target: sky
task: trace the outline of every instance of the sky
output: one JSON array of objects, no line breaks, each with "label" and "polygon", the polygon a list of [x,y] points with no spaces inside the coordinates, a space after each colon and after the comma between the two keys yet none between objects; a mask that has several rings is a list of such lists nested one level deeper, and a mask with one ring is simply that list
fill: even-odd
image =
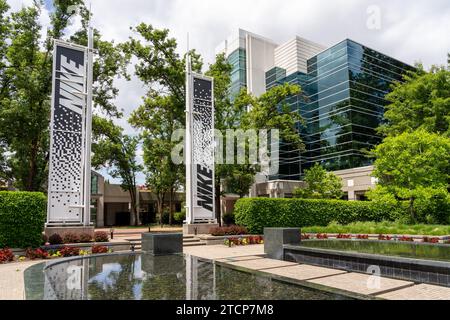
[{"label": "sky", "polygon": [[[99,29],[105,39],[117,42],[126,41],[132,34],[131,28],[142,22],[152,25],[157,28],[167,28],[179,44],[179,53],[185,53],[187,46],[187,33],[189,32],[189,45],[201,54],[207,67],[208,63],[213,62],[217,45],[235,31],[240,28],[262,35],[281,44],[297,35],[326,46],[334,45],[344,39],[349,38],[404,62],[411,64],[422,62],[427,68],[434,64],[440,65],[446,64],[447,54],[450,50],[450,4],[448,0],[284,0],[97,0],[85,1],[92,8],[94,28]],[[115,104],[124,111],[125,117],[119,121],[127,133],[136,134],[135,130],[129,126],[126,119],[134,109],[138,107],[145,90],[134,76],[130,82],[118,78],[115,85],[121,90]],[[51,10],[51,0],[45,0],[46,7],[41,14],[41,22],[43,26],[49,23],[47,10]],[[13,10],[29,4],[33,0],[7,0]],[[74,21],[68,31],[77,29],[80,21]],[[137,181],[141,184],[145,181],[142,174]],[[130,66],[131,73],[134,66]]]}]

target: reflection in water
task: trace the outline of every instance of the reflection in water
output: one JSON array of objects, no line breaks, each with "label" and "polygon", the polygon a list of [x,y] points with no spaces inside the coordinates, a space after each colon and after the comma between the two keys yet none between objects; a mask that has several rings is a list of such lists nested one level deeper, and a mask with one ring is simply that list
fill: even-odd
[{"label": "reflection in water", "polygon": [[[280,300],[287,299],[313,300],[320,299],[343,299],[343,297],[282,282],[263,276],[235,270],[193,257],[184,255],[154,256],[142,254],[131,254],[94,257],[70,261],[54,265],[38,273],[36,268],[30,269],[26,277],[27,299],[48,299],[77,300],[81,299],[100,300],[194,300],[276,299]],[[41,296],[39,290],[43,291]]]},{"label": "reflection in water", "polygon": [[450,261],[450,246],[448,245],[429,244],[408,242],[394,241],[346,240],[308,240],[306,241],[302,241],[301,246],[321,249],[327,249],[363,253],[386,255],[397,256],[409,258],[433,260]]}]

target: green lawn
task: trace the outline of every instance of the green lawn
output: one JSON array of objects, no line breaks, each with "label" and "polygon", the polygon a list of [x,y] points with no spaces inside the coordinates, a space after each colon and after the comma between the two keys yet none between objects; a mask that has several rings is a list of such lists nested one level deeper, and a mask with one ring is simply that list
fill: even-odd
[{"label": "green lawn", "polygon": [[422,224],[412,225],[407,225],[395,222],[356,222],[346,225],[341,225],[336,223],[332,223],[326,227],[320,227],[316,226],[312,227],[305,227],[301,229],[302,232],[307,233],[340,233],[345,234],[349,233],[356,234],[382,234],[413,235],[424,235],[437,236],[450,235],[450,225],[426,225]]}]

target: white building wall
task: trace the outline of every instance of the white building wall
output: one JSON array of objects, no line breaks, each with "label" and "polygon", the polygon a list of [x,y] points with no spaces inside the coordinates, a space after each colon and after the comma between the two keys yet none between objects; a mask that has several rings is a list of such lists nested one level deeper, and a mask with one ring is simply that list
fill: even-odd
[{"label": "white building wall", "polygon": [[327,48],[326,47],[308,40],[302,38],[297,36],[293,39],[277,47],[274,51],[274,66],[282,68],[286,70],[286,76],[299,71],[307,74],[307,60],[311,58]]},{"label": "white building wall", "polygon": [[247,91],[255,96],[259,96],[266,92],[265,73],[270,67],[274,65],[274,52],[277,44],[260,37],[248,33],[246,36],[246,55],[247,77]]}]

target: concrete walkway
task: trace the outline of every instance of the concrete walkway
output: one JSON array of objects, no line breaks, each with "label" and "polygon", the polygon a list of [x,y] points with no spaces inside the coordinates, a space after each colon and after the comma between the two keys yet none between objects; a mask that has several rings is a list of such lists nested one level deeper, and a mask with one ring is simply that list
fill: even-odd
[{"label": "concrete walkway", "polygon": [[25,291],[24,286],[24,271],[29,267],[35,264],[43,262],[40,260],[38,261],[31,261],[17,262],[5,264],[0,264],[0,300],[23,300]]}]

